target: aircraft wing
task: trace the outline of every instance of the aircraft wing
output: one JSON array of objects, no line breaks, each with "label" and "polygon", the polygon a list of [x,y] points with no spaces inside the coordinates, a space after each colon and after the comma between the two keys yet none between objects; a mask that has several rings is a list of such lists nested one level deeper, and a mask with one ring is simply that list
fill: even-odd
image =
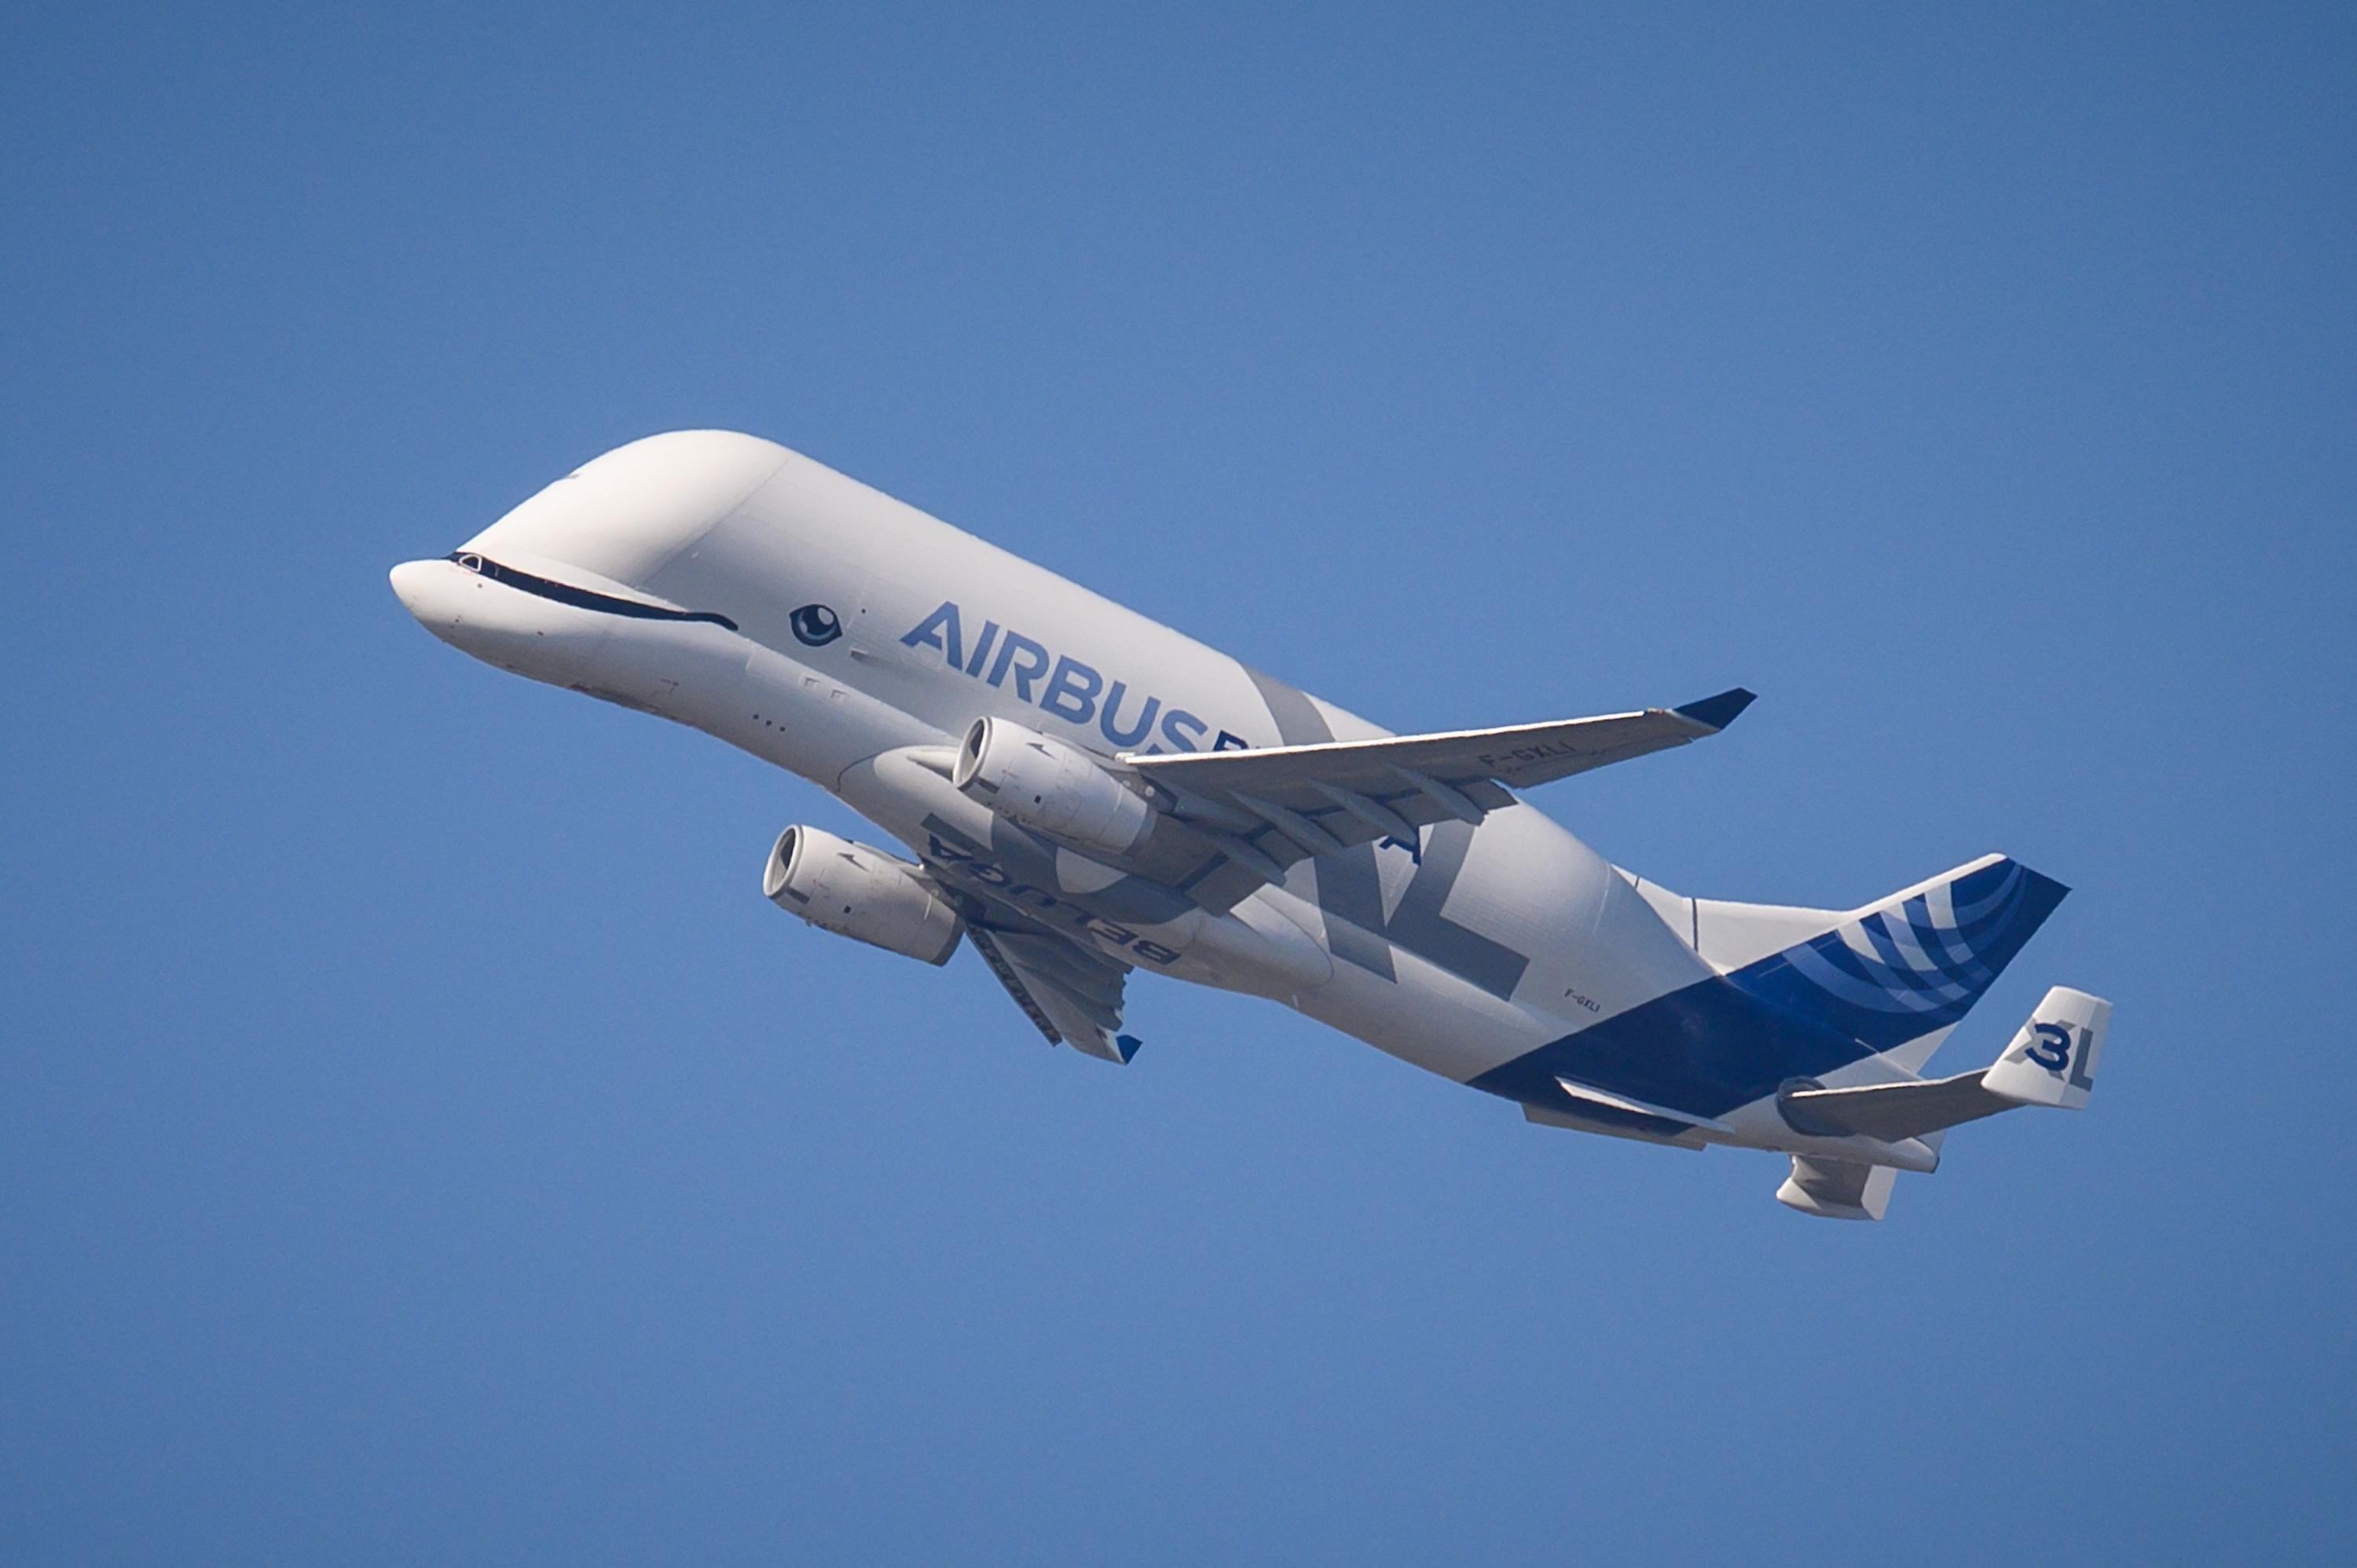
[{"label": "aircraft wing", "polygon": [[1284,867],[1302,858],[1392,837],[1414,845],[1418,828],[1448,820],[1474,822],[1513,801],[1509,789],[1536,785],[1716,735],[1754,701],[1753,693],[1738,688],[1685,706],[1491,729],[1178,755],[1125,754],[1120,762],[1168,794],[1171,813],[1207,832],[1236,858],[1273,881],[1281,878]]},{"label": "aircraft wing", "polygon": [[1127,967],[1056,933],[986,929],[969,923],[966,936],[1008,993],[1050,1044],[1068,1044],[1087,1054],[1125,1065],[1134,1055],[1140,1042],[1120,1032]]}]

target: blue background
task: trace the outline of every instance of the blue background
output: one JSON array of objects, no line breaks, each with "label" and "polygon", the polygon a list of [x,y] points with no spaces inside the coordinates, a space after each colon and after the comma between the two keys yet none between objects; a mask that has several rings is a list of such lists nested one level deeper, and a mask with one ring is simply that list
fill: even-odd
[{"label": "blue background", "polygon": [[[15,10],[0,33],[0,464],[11,564],[0,1177],[0,1532],[14,1561],[1508,1561],[1583,1554],[1751,1561],[2321,1558],[2349,1550],[2354,1461],[2349,938],[2357,33],[2347,11],[2233,5],[1506,12],[753,9]],[[503,676],[433,641],[392,598],[388,565],[442,552],[585,457],[652,430],[708,424],[777,438],[1398,729],[1576,715],[1752,685],[1763,699],[1723,740],[1545,789],[1539,801],[1614,859],[1688,893],[1848,906],[1996,848],[2079,888],[1940,1060],[1983,1062],[2050,982],[2109,993],[2120,1008],[2094,1109],[1975,1126],[1872,1228],[1806,1221],[1770,1202],[1783,1162],[1557,1133],[1265,1004],[1142,983],[1126,1072],[1045,1048],[970,956],[940,973],[798,927],[757,896],[760,860],[784,823],[852,824],[820,791],[692,733]]]}]

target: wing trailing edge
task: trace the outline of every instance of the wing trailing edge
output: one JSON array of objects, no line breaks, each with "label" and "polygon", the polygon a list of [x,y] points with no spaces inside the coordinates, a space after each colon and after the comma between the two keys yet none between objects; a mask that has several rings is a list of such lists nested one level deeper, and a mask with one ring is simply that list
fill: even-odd
[{"label": "wing trailing edge", "polygon": [[966,937],[1009,994],[1049,1044],[1068,1044],[1084,1054],[1125,1065],[1133,1058],[1141,1042],[1121,1032],[1127,968],[1060,935],[986,929],[969,923]]},{"label": "wing trailing edge", "polygon": [[1118,764],[1159,790],[1167,811],[1235,850],[1232,857],[1270,881],[1297,861],[1384,839],[1410,840],[1419,829],[1449,820],[1472,823],[1514,801],[1512,792],[1717,735],[1753,702],[1753,693],[1738,688],[1683,706],[1504,727],[1178,755],[1123,754]]}]

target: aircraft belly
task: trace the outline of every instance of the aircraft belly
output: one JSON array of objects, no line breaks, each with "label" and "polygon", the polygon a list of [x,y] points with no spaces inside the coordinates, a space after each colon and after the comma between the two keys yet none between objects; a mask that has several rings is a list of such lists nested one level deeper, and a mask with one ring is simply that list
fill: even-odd
[{"label": "aircraft belly", "polygon": [[882,749],[939,739],[929,727],[821,669],[758,645],[747,658],[737,703],[726,716],[726,729],[713,725],[714,732],[760,757],[832,789],[846,770]]},{"label": "aircraft belly", "polygon": [[871,756],[844,771],[835,789],[842,799],[913,849],[960,896],[1019,920],[1046,925],[1096,950],[1152,973],[1275,999],[1394,1056],[1458,1081],[1472,1080],[1593,1019],[1580,997],[1617,1013],[1693,979],[1698,963],[1615,872],[1577,839],[1527,807],[1499,812],[1451,847],[1446,830],[1426,831],[1420,862],[1395,897],[1351,910],[1365,925],[1338,913],[1337,882],[1324,874],[1259,891],[1224,915],[1209,912],[1157,881],[1125,874],[1028,832],[962,793],[910,747]]},{"label": "aircraft belly", "polygon": [[1393,979],[1352,963],[1337,963],[1332,983],[1292,1000],[1298,1011],[1405,1061],[1461,1082],[1540,1046],[1562,1026],[1405,950],[1394,950]]}]

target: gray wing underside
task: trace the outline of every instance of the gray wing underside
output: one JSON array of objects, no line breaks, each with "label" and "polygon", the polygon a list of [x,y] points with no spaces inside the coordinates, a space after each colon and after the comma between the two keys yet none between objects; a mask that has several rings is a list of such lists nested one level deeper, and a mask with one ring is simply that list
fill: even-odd
[{"label": "gray wing underside", "polygon": [[1086,1054],[1125,1064],[1135,1053],[1138,1042],[1121,1033],[1127,967],[1055,933],[986,928],[970,923],[967,932],[969,940],[1016,1003],[1051,1044],[1069,1044]]},{"label": "gray wing underside", "polygon": [[1826,1218],[1872,1221],[1881,1219],[1886,1212],[1897,1172],[1891,1167],[1795,1155],[1792,1159],[1792,1174],[1777,1192],[1778,1200],[1792,1208]]}]

